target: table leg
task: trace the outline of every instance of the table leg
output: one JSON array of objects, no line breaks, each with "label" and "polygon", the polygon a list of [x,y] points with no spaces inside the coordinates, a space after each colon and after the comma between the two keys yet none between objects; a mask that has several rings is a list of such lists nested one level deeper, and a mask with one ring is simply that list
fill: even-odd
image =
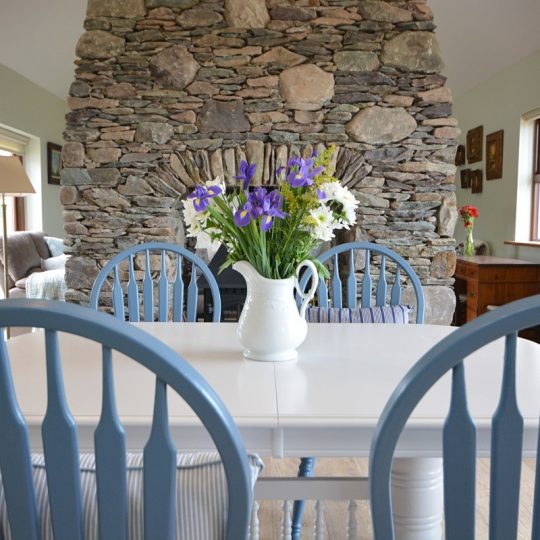
[{"label": "table leg", "polygon": [[441,540],[442,536],[443,480],[442,460],[438,458],[398,458],[393,461],[392,476],[392,496],[393,512],[396,540]]}]

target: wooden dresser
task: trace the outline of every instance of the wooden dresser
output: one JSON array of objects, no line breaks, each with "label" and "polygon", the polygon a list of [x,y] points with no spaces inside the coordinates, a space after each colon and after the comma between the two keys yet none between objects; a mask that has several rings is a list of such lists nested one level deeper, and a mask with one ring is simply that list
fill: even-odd
[{"label": "wooden dresser", "polygon": [[[469,321],[486,312],[489,305],[498,306],[511,302],[515,300],[540,293],[540,263],[536,263],[515,259],[486,256],[457,256],[455,276],[456,280],[455,287],[458,303],[456,321],[458,325]],[[466,307],[460,311],[460,299],[466,298]]]}]

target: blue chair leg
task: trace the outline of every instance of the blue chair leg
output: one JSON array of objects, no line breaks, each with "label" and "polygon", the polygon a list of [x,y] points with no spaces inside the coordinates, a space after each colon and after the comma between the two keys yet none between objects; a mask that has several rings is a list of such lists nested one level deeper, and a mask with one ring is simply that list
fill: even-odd
[{"label": "blue chair leg", "polygon": [[[291,540],[301,540],[302,519],[305,506],[305,500],[294,501],[292,519]],[[312,457],[305,457],[301,458],[297,477],[309,477],[313,476],[313,471],[316,459]]]}]

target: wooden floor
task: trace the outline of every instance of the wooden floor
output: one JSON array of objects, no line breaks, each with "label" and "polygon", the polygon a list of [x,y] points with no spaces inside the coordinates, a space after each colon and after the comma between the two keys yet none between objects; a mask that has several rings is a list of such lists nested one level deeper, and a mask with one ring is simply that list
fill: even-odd
[{"label": "wooden floor", "polygon": [[[521,484],[520,513],[518,539],[523,540],[530,538],[531,521],[534,489],[535,460],[529,459],[523,461]],[[476,539],[483,540],[488,538],[487,526],[489,517],[488,504],[489,474],[489,459],[479,459],[477,463],[477,518]],[[317,474],[328,476],[333,475],[339,476],[350,475],[367,476],[367,459],[318,459],[316,467]],[[282,514],[282,504],[266,501],[261,503],[259,512],[261,540],[281,540],[280,525]],[[325,506],[325,537],[329,540],[346,540],[347,504],[327,502]],[[298,459],[286,459],[282,460],[265,458],[265,469],[262,476],[292,476],[296,474]],[[368,540],[372,539],[368,501],[359,501],[357,510],[358,540]],[[314,523],[313,503],[308,502],[304,516],[303,539],[313,539]]]}]

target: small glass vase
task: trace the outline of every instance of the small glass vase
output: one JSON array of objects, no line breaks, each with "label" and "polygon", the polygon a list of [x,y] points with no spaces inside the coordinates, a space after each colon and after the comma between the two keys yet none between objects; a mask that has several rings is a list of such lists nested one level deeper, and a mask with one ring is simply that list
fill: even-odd
[{"label": "small glass vase", "polygon": [[475,254],[474,242],[473,235],[473,227],[471,226],[472,227],[467,227],[467,234],[464,245],[464,255],[467,256],[474,256]]}]

